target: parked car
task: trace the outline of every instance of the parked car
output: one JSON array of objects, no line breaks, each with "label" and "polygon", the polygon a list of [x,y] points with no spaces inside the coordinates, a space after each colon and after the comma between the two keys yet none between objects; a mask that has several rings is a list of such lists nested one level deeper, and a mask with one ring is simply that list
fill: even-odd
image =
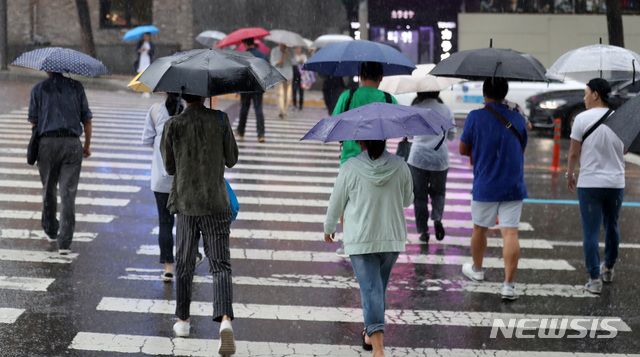
[{"label": "parked car", "polygon": [[[456,118],[464,118],[468,115],[470,111],[484,107],[484,98],[482,92],[483,81],[469,81],[455,84],[449,88],[445,89],[440,92],[440,96],[444,103],[449,106]],[[566,81],[562,83],[525,82],[509,81],[509,90],[506,99],[517,104],[525,111],[525,115],[529,114],[526,108],[526,99],[533,95],[549,91],[565,90],[570,89],[581,90],[584,88],[584,84],[574,81]],[[408,93],[404,94],[394,95],[399,104],[411,106],[416,97],[416,93]]]},{"label": "parked car", "polygon": [[[526,99],[526,107],[529,111],[529,119],[534,129],[544,130],[553,128],[555,123],[555,118],[560,118],[562,127],[561,133],[563,137],[569,137],[572,125],[575,117],[586,109],[583,101],[585,84],[582,84],[582,89],[578,90],[570,90],[550,91],[543,93],[534,95]],[[640,92],[640,82],[630,83],[631,81],[612,84],[612,92],[610,96],[610,105],[612,109],[616,109],[625,102],[636,95]]]}]

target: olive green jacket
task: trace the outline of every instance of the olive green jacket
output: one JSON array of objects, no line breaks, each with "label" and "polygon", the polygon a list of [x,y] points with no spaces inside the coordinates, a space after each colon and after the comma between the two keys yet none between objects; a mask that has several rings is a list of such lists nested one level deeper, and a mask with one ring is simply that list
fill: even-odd
[{"label": "olive green jacket", "polygon": [[229,198],[224,180],[225,166],[231,168],[238,162],[238,149],[227,114],[221,111],[208,109],[203,104],[194,104],[187,107],[183,113],[168,120],[165,125],[160,145],[160,149],[167,173],[174,176],[167,207],[171,213],[179,213],[191,216],[211,215],[222,211],[230,206]]}]

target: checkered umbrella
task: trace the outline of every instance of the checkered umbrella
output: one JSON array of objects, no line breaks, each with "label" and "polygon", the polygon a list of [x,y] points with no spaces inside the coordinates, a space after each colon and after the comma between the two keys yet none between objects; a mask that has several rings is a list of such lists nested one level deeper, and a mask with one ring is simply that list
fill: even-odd
[{"label": "checkered umbrella", "polygon": [[100,61],[81,52],[66,48],[56,47],[46,47],[23,53],[11,65],[51,72],[68,73],[91,77],[95,77],[105,75],[111,75],[106,66]]}]

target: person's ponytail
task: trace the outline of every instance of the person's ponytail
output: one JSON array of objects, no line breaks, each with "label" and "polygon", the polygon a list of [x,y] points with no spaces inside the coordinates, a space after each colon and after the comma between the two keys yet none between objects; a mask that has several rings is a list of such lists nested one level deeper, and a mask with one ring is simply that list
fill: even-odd
[{"label": "person's ponytail", "polygon": [[363,141],[362,141],[367,149],[368,155],[369,156],[371,160],[375,160],[379,158],[383,153],[385,149],[386,145],[386,141],[384,140],[365,140]]},{"label": "person's ponytail", "polygon": [[170,116],[173,116],[180,113],[184,110],[183,106],[179,98],[178,94],[174,93],[167,93],[167,98],[165,102],[165,106]]}]

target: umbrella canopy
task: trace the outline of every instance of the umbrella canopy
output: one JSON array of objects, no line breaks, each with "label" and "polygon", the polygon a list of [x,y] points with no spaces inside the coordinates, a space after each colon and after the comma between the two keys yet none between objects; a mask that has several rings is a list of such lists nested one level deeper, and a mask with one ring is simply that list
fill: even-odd
[{"label": "umbrella canopy", "polygon": [[322,35],[317,38],[310,46],[310,48],[315,49],[322,48],[330,44],[339,42],[354,41],[354,40],[351,36],[339,34],[325,34],[327,35]]},{"label": "umbrella canopy", "polygon": [[139,82],[138,80],[140,76],[144,71],[143,69],[143,71],[137,74],[130,82],[126,87],[130,88],[136,92],[152,92],[152,91],[148,86],[143,83]]},{"label": "umbrella canopy", "polygon": [[147,33],[154,34],[159,32],[158,28],[152,25],[146,25],[144,26],[139,26],[132,29],[126,32],[123,38],[123,41],[128,41],[140,39],[143,35],[145,33]]},{"label": "umbrella canopy", "polygon": [[156,60],[139,76],[138,81],[146,85],[154,92],[165,92],[182,93],[208,97],[230,93],[263,92],[277,83],[286,80],[279,72],[266,61],[255,57],[249,53],[225,50],[209,49],[197,49],[175,55],[160,58]]},{"label": "umbrella canopy", "polygon": [[521,81],[540,81],[549,82],[548,78],[545,76],[546,68],[534,57],[511,50],[492,48],[477,49],[461,51],[453,54],[448,58],[440,61],[430,73],[431,75],[461,78],[472,80],[483,80],[487,78],[500,77],[510,80]]},{"label": "umbrella canopy", "polygon": [[621,139],[628,151],[635,152],[640,151],[640,100],[640,96],[635,96],[622,105],[602,123],[608,126]]},{"label": "umbrella canopy", "polygon": [[400,52],[387,45],[365,40],[360,40],[356,41],[340,42],[328,45],[320,50],[305,63],[303,69],[317,72],[333,76],[355,76],[359,74],[361,62],[380,62],[383,66],[384,76],[403,74],[410,74],[416,67],[409,59]]},{"label": "umbrella canopy", "polygon": [[44,71],[75,74],[90,77],[94,77],[106,75],[111,75],[106,66],[100,61],[92,57],[81,52],[66,48],[56,47],[46,47],[26,52],[19,56],[11,65],[25,67]]},{"label": "umbrella canopy", "polygon": [[269,35],[269,32],[262,28],[254,27],[256,28],[242,28],[235,31],[231,33],[225,37],[218,43],[217,47],[221,48],[233,45],[238,45],[245,39],[252,38],[257,39],[261,39]]},{"label": "umbrella canopy", "polygon": [[602,78],[610,81],[631,80],[635,75],[640,78],[640,55],[633,51],[621,47],[615,46],[598,44],[579,48],[568,52],[562,55],[548,70],[548,75],[552,76],[567,77],[585,83],[594,78]]},{"label": "umbrella canopy", "polygon": [[[254,43],[257,47],[258,50],[263,53],[268,55],[270,51],[270,48],[264,44],[264,43],[259,40],[255,40]],[[236,49],[236,51],[246,51],[245,45],[241,43]]]},{"label": "umbrella canopy", "polygon": [[274,29],[269,31],[271,33],[263,39],[268,40],[279,44],[283,44],[289,47],[307,47],[307,44],[302,36],[294,32],[289,31],[285,30]]},{"label": "umbrella canopy", "polygon": [[375,102],[348,111],[341,114],[323,119],[310,130],[301,140],[318,140],[324,142],[352,140],[381,140],[418,135],[437,135],[453,127],[453,123],[436,112],[430,109],[405,106],[394,104]]},{"label": "umbrella canopy", "polygon": [[425,92],[440,91],[464,80],[463,79],[447,77],[438,77],[428,74],[435,66],[435,64],[419,64],[411,75],[401,75],[385,77],[383,79],[378,87],[380,90],[394,94],[399,94],[415,92]]},{"label": "umbrella canopy", "polygon": [[208,47],[215,47],[223,38],[227,36],[225,33],[219,31],[211,30],[206,30],[197,35],[196,41],[201,44]]}]

